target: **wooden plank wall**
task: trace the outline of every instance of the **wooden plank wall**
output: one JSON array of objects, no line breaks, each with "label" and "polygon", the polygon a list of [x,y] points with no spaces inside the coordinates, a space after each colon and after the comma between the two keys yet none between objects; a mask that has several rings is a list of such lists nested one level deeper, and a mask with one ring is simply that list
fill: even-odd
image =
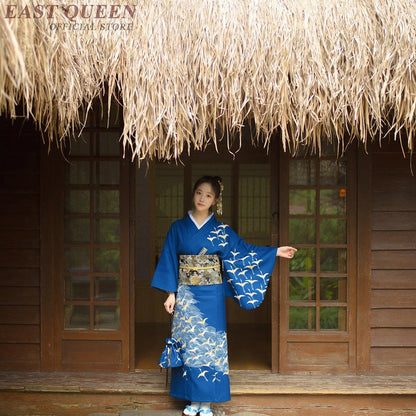
[{"label": "wooden plank wall", "polygon": [[370,364],[371,372],[389,374],[414,374],[416,370],[416,176],[412,176],[410,157],[404,158],[399,145],[388,145],[373,153],[372,184],[372,229],[371,233],[372,249],[371,310],[371,343]]},{"label": "wooden plank wall", "polygon": [[34,135],[33,125],[19,121],[12,125],[10,120],[0,118],[0,269],[0,370],[40,370],[40,234],[39,179],[39,138]]}]

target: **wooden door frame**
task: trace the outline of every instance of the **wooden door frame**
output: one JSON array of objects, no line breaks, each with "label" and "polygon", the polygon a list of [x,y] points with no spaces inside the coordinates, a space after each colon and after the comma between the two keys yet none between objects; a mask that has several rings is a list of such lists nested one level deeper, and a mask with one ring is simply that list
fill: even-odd
[{"label": "wooden door frame", "polygon": [[356,346],[357,350],[356,365],[358,374],[370,374],[371,327],[370,325],[371,303],[371,290],[372,234],[371,218],[372,208],[372,149],[367,151],[362,144],[357,143],[357,178],[357,246],[356,250],[357,260],[357,318],[357,327]]},{"label": "wooden door frame", "polygon": [[60,180],[63,176],[64,165],[62,160],[62,156],[57,149],[53,147],[50,152],[45,145],[40,144],[41,149],[40,168],[40,280],[41,284],[40,291],[41,332],[40,337],[40,371],[53,371],[58,369],[57,359],[59,350],[60,352],[58,337],[59,324],[58,319],[50,319],[59,315],[57,297],[58,278],[61,276],[63,248],[61,243],[63,222],[62,223],[63,202],[61,197],[62,189]]},{"label": "wooden door frame", "polygon": [[[279,242],[286,241],[283,236],[279,236],[279,214],[280,210],[279,201],[282,201],[280,191],[281,187],[279,181],[280,159],[279,155],[280,149],[277,137],[274,137],[270,146],[270,162],[271,166],[270,173],[270,177],[271,221],[271,242],[272,246],[278,246]],[[279,328],[281,282],[280,275],[280,262],[278,257],[270,280],[271,290],[271,370],[274,374],[279,372],[280,341]]]}]

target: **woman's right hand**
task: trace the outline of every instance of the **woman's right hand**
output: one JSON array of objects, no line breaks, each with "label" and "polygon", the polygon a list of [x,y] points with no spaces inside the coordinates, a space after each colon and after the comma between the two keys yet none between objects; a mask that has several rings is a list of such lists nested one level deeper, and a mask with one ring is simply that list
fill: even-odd
[{"label": "woman's right hand", "polygon": [[168,296],[165,302],[164,303],[165,310],[170,314],[171,314],[174,312],[175,300],[175,295],[173,292],[169,292]]}]

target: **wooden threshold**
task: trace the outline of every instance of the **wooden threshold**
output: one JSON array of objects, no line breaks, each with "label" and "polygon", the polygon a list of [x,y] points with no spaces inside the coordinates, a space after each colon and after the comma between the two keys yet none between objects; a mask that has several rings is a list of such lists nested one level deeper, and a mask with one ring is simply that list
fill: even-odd
[{"label": "wooden threshold", "polygon": [[[230,372],[232,395],[416,395],[416,376],[354,376],[292,375],[282,375],[264,371],[250,371],[236,370]],[[167,395],[168,391],[165,385],[165,373],[158,370],[142,370],[134,373],[80,373],[58,372],[0,372],[0,392],[10,391],[15,392],[86,393]]]}]

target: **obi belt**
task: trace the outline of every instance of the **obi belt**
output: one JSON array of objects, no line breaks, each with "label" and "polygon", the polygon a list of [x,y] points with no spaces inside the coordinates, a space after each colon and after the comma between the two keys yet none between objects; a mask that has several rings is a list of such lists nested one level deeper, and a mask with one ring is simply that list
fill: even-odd
[{"label": "obi belt", "polygon": [[221,264],[218,255],[179,255],[179,266],[178,281],[179,285],[196,286],[222,284]]}]

